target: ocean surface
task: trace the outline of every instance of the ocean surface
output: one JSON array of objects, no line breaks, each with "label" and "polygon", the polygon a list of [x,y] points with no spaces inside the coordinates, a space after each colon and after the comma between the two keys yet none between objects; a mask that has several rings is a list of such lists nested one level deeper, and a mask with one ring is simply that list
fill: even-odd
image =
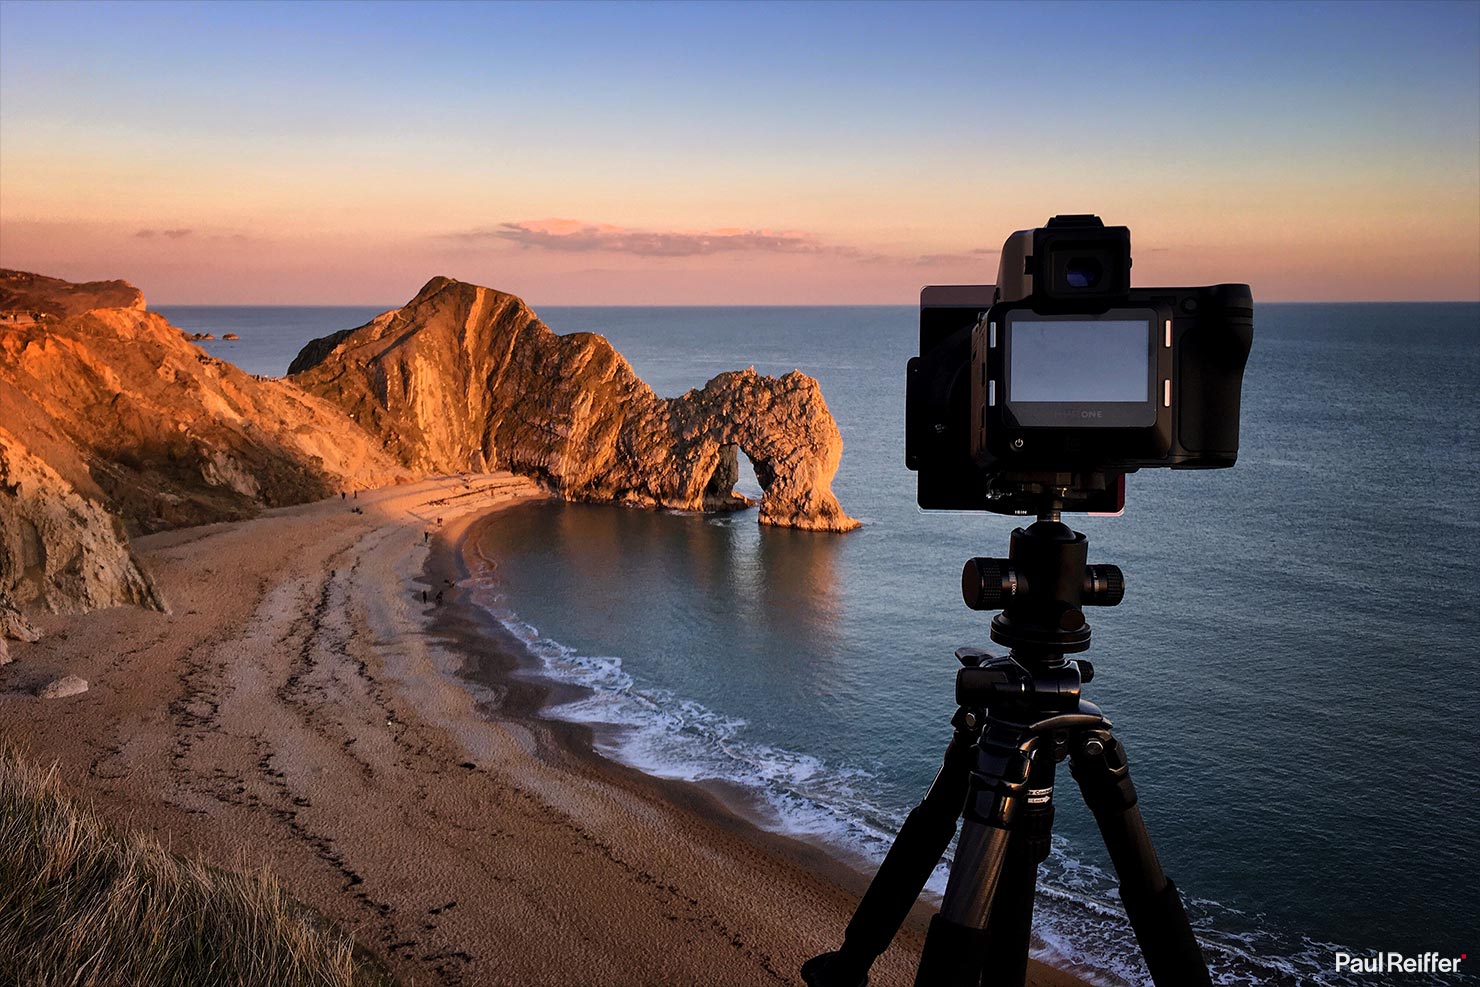
[{"label": "ocean surface", "polygon": [[[1260,305],[1245,383],[1240,464],[1230,471],[1144,471],[1130,477],[1124,517],[1073,519],[1089,537],[1091,561],[1120,564],[1128,580],[1121,607],[1090,611],[1096,678],[1086,691],[1116,723],[1161,860],[1184,893],[1220,984],[1329,985],[1472,983],[1475,977],[1337,975],[1335,952],[1461,955],[1479,945],[1480,733],[1476,598],[1480,591],[1480,304]],[[596,724],[604,753],[658,775],[742,785],[774,828],[824,842],[849,859],[876,860],[937,769],[949,731],[957,645],[990,646],[986,618],[961,604],[958,572],[967,556],[1005,554],[1013,518],[919,512],[903,457],[904,364],[916,346],[913,308],[541,308],[539,313],[556,331],[601,331],[661,395],[677,395],[724,370],[751,366],[774,375],[798,368],[818,378],[846,445],[834,492],[865,527],[843,537],[759,528],[753,510],[720,518],[560,503],[522,506],[479,527],[473,552],[483,603],[526,641],[546,674],[590,689],[552,715]],[[1117,904],[1114,879],[1091,818],[1061,767],[1054,853],[1044,868],[1036,918],[1040,954],[1114,984],[1149,984]],[[254,373],[280,374],[307,338],[365,322],[378,308],[178,308],[160,312],[191,331],[240,332],[241,342],[204,345]],[[760,494],[748,469],[741,490]]]}]

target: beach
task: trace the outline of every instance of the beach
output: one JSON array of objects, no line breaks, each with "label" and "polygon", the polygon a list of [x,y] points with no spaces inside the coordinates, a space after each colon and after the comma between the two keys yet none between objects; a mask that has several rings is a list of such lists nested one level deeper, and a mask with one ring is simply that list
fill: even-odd
[{"label": "beach", "polygon": [[[266,866],[295,896],[357,936],[406,984],[796,984],[801,961],[836,944],[867,879],[808,843],[764,832],[706,788],[652,778],[592,753],[588,728],[540,718],[548,688],[530,675],[518,644],[466,600],[460,543],[469,526],[494,510],[546,496],[535,484],[507,473],[446,477],[266,512],[254,519],[154,534],[134,541],[172,613],[124,608],[40,619],[41,641],[17,645],[0,681],[0,734],[34,761],[56,761],[65,783],[116,821],[220,865]],[[929,909],[919,906],[898,941],[874,968],[874,984],[910,984]],[[86,694],[52,702],[34,698],[35,688],[66,673],[89,680]],[[1069,975],[1035,963],[1029,982],[1044,987],[1080,983]]]}]

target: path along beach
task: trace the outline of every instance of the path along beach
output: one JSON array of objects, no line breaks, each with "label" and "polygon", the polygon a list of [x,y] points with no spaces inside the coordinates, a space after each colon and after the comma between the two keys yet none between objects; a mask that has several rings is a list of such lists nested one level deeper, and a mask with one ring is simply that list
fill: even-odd
[{"label": "path along beach", "polygon": [[[867,879],[814,846],[760,830],[702,787],[649,777],[592,753],[586,728],[539,717],[547,689],[528,674],[520,646],[465,598],[460,543],[470,524],[494,510],[545,494],[521,477],[493,474],[435,479],[265,513],[256,519],[155,534],[135,542],[173,611],[167,615],[131,607],[41,620],[42,640],[13,646],[16,662],[0,672],[0,734],[34,762],[57,762],[64,782],[116,823],[147,831],[178,852],[199,852],[215,864],[269,867],[293,895],[336,921],[381,957],[405,985],[523,985],[796,984],[802,960],[835,944]],[[910,984],[928,910],[918,906],[902,936],[875,968],[874,985]],[[66,673],[92,683],[83,695],[47,702],[34,697],[36,687]],[[1080,984],[1069,975],[1035,963],[1029,983],[1042,987]]]}]

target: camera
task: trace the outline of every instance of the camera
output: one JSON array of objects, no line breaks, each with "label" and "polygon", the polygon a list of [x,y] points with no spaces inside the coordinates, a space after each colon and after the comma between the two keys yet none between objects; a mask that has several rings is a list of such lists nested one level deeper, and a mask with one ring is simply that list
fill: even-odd
[{"label": "camera", "polygon": [[917,499],[921,508],[1025,514],[1059,510],[1117,514],[1124,506],[1124,476],[1145,467],[1212,469],[1233,466],[1236,460],[1242,374],[1253,336],[1253,299],[1246,283],[1176,288],[1131,288],[1130,230],[1125,226],[1108,227],[1095,215],[1060,215],[1039,228],[1014,232],[1002,247],[996,285],[927,286],[921,293],[920,354],[908,362],[906,398],[906,465],[918,475]]}]

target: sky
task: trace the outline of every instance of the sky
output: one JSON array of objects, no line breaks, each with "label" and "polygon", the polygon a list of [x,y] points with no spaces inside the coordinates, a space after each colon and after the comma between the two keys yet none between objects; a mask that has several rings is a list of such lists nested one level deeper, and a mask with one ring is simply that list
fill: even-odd
[{"label": "sky", "polygon": [[1003,239],[1059,213],[1092,212],[1132,230],[1135,285],[1250,282],[1259,301],[1480,300],[1480,0],[1433,3],[675,4],[36,3],[0,0],[0,265],[78,280],[126,277],[155,304],[399,304],[437,273],[510,291],[538,304],[914,304],[923,284],[992,282]]}]

